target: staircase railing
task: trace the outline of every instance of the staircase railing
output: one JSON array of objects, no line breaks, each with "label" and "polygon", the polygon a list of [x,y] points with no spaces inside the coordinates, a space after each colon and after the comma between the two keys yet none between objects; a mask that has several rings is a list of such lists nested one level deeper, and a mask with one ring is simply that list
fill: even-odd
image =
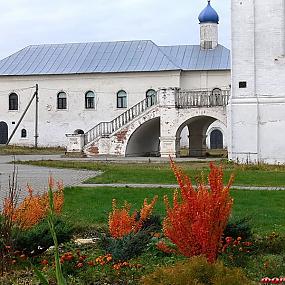
[{"label": "staircase railing", "polygon": [[230,90],[228,89],[224,89],[226,90],[220,90],[216,91],[210,90],[179,90],[176,94],[176,100],[175,98],[177,108],[183,108],[204,107],[227,106],[230,94]]},{"label": "staircase railing", "polygon": [[151,107],[157,104],[157,98],[156,96],[151,98],[150,97],[146,98],[133,106],[109,122],[101,122],[85,133],[85,145],[91,142],[97,138],[100,137],[107,137],[120,128],[128,123]]}]

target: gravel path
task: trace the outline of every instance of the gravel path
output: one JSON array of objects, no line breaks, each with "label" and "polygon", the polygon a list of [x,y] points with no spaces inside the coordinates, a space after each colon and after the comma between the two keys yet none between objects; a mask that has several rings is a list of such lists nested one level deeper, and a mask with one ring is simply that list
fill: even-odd
[{"label": "gravel path", "polygon": [[[31,185],[35,192],[41,193],[47,190],[47,184],[48,178],[51,174],[55,180],[62,180],[64,185],[64,186],[68,186],[79,185],[85,180],[89,178],[94,177],[99,174],[99,172],[86,170],[60,169],[51,168],[47,167],[42,167],[27,165],[16,165],[18,181],[18,185],[20,189],[25,190],[27,184]],[[1,189],[0,194],[0,198],[1,202],[6,195],[8,187],[9,181],[9,176],[11,176],[13,172],[14,165],[8,163],[13,161],[22,160],[33,160],[60,159],[60,156],[56,155],[22,155],[17,157],[9,156],[0,156],[0,183]],[[25,191],[21,191],[24,196]]]},{"label": "gravel path", "polygon": [[[122,183],[124,184],[81,184],[75,185],[73,186],[82,187],[120,187],[139,188],[176,188],[179,186],[176,184],[126,184]],[[269,191],[267,190],[273,191],[280,190],[284,191],[285,187],[270,187],[252,186],[248,186],[236,185],[231,187],[231,189],[242,190],[262,190]]]}]

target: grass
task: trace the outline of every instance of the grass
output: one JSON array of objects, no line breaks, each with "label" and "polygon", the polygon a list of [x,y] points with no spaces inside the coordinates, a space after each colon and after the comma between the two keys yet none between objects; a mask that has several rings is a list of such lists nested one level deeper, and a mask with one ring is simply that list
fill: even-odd
[{"label": "grass", "polygon": [[[41,161],[18,162],[20,163],[59,168],[85,169],[97,171],[99,170],[103,172],[102,175],[87,180],[86,183],[138,183],[145,184],[149,183],[164,184],[170,184],[177,183],[168,163],[132,163],[128,164],[124,163],[118,163],[70,161],[61,161],[43,160]],[[224,161],[223,162],[225,182],[227,182],[232,172],[235,176],[235,185],[254,186],[270,186],[274,187],[281,186],[285,186],[285,166],[283,165],[278,166],[262,165],[238,165]],[[209,166],[208,162],[185,162],[181,163],[177,163],[192,179],[200,176],[202,170],[206,177],[209,170]]]},{"label": "grass", "polygon": [[[165,208],[163,202],[163,195],[172,196],[173,190],[164,188],[154,189],[117,188],[105,187],[99,187],[97,188],[65,188],[65,194],[64,215],[68,217],[75,224],[87,227],[93,225],[99,226],[106,225],[108,220],[108,214],[111,209],[111,203],[113,198],[117,199],[118,203],[122,205],[126,200],[132,204],[134,209],[140,209],[144,198],[152,199],[154,195],[158,195],[159,199],[155,208],[156,213],[165,216]],[[251,217],[254,230],[257,234],[262,234],[269,233],[273,231],[285,233],[285,191],[258,191],[232,190],[231,194],[234,199],[233,218]]]},{"label": "grass", "polygon": [[28,147],[12,145],[5,146],[7,145],[1,145],[0,148],[0,155],[18,155],[37,154],[63,154],[65,151],[65,149],[61,147],[48,147],[50,148],[44,147],[46,148],[40,147],[37,148],[33,147]]}]

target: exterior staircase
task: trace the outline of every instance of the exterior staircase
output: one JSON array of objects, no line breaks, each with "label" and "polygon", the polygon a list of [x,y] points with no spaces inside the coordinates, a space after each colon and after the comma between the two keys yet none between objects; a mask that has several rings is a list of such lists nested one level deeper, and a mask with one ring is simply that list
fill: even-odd
[{"label": "exterior staircase", "polygon": [[84,134],[84,145],[86,146],[88,145],[100,137],[107,138],[127,124],[139,116],[143,113],[147,111],[158,103],[156,96],[152,98],[146,98],[133,106],[109,122],[101,122],[89,130]]}]

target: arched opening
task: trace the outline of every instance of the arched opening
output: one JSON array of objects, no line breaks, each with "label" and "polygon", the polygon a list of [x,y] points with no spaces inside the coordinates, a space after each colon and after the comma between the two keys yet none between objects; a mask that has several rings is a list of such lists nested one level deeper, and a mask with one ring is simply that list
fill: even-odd
[{"label": "arched opening", "polygon": [[[176,151],[178,156],[181,156],[181,153],[183,156],[198,157],[202,157],[206,156],[206,134],[207,130],[212,123],[218,119],[208,116],[197,116],[191,118],[183,123],[178,129],[176,135]],[[181,134],[185,133],[188,134],[189,141],[188,146],[189,147],[188,154],[181,151],[181,146],[186,146],[181,143]],[[186,127],[188,129],[188,133],[184,131]]]},{"label": "arched opening", "polygon": [[74,134],[84,134],[84,131],[81,129],[76,129],[74,132]]},{"label": "arched opening", "polygon": [[223,149],[223,134],[220,130],[216,129],[212,131],[210,135],[210,148],[213,149]]},{"label": "arched opening", "polygon": [[0,144],[6,144],[8,140],[8,127],[7,123],[6,123],[2,121],[1,123],[0,121]]},{"label": "arched opening", "polygon": [[134,133],[131,136],[127,144],[125,156],[150,157],[148,156],[159,156],[159,146],[160,140],[159,142],[160,132],[160,118],[156,118],[146,122],[136,129]]}]

